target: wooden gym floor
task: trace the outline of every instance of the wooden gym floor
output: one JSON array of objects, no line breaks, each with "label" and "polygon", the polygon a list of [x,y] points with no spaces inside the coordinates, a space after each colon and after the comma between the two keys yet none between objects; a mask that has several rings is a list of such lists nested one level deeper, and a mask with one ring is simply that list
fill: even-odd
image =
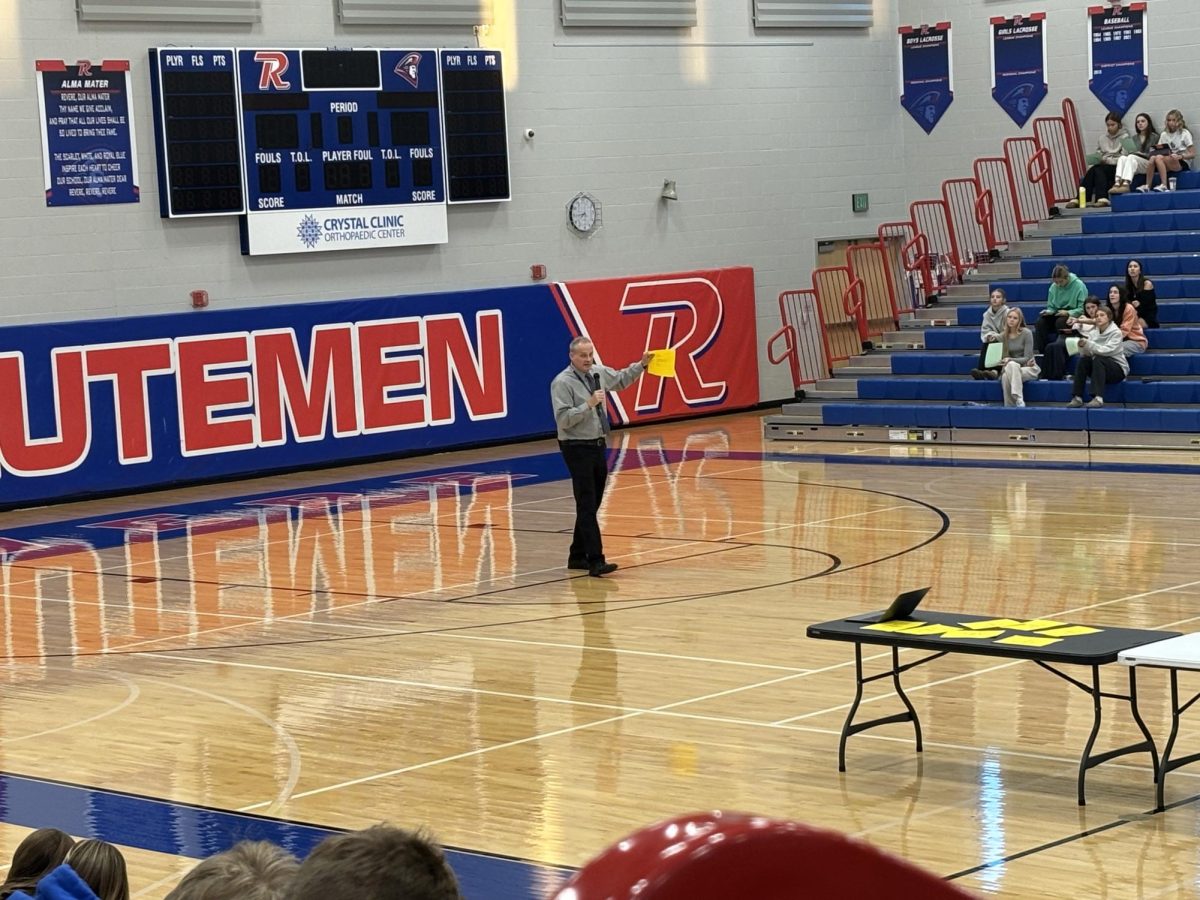
[{"label": "wooden gym floor", "polygon": [[[374,823],[427,824],[451,848],[471,898],[535,898],[612,841],[647,823],[694,809],[725,808],[800,820],[858,835],[982,894],[1016,897],[1190,897],[1196,894],[1200,764],[1170,776],[1167,812],[1155,815],[1149,764],[1133,756],[1090,772],[1087,807],[1075,806],[1076,761],[1092,720],[1089,698],[1029,663],[952,655],[906,676],[925,729],[926,752],[914,754],[910,727],[894,726],[850,739],[847,774],[836,772],[837,736],[853,692],[851,646],[805,639],[805,625],[879,607],[901,590],[932,583],[928,609],[1191,631],[1200,620],[1199,456],[1186,453],[1001,452],[954,447],[764,444],[757,414],[640,428],[620,434],[603,517],[607,554],[623,568],[602,581],[563,569],[573,517],[570,485],[551,441],[0,514],[3,637],[0,724],[0,859],[33,827],[56,823],[124,844],[136,896],[161,898],[199,856],[248,830],[237,816],[192,829],[197,817],[235,811],[340,830]],[[1165,675],[1142,676],[1143,713],[1160,740],[1167,720]],[[1121,714],[1107,716],[1100,744],[1128,743],[1134,730]],[[1200,715],[1181,734],[1181,752],[1200,750]],[[888,692],[876,685],[871,704],[890,711]],[[1105,682],[1120,687],[1125,670],[1111,666]]]}]

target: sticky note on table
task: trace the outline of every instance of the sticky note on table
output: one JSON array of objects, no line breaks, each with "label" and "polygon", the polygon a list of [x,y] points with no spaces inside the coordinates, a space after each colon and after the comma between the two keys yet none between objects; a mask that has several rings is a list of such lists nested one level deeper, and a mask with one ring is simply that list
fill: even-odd
[{"label": "sticky note on table", "polygon": [[1092,627],[1077,625],[1048,629],[1043,629],[1039,634],[1060,638],[1086,635],[1099,633],[1102,629]]},{"label": "sticky note on table", "polygon": [[1004,644],[1029,647],[1044,647],[1059,642],[1062,638],[1042,637],[1030,635],[1014,635],[996,641],[995,644]]},{"label": "sticky note on table", "polygon": [[914,628],[921,627],[923,623],[912,620],[892,620],[878,623],[876,623],[864,626],[862,630],[869,630],[885,632],[899,632],[908,631]]},{"label": "sticky note on table", "polygon": [[997,637],[1004,633],[1004,629],[987,630],[983,630],[963,628],[951,628],[941,636],[948,639],[989,639]]},{"label": "sticky note on table", "polygon": [[1021,626],[1023,623],[1017,620],[1002,618],[1003,619],[984,620],[958,623],[960,627],[968,629],[986,630],[1001,629],[1009,629],[1017,626]]},{"label": "sticky note on table", "polygon": [[1015,622],[1007,626],[1009,629],[1019,631],[1042,631],[1048,629],[1066,627],[1069,623],[1051,620],[1031,620],[1022,622]]},{"label": "sticky note on table", "polygon": [[646,370],[649,374],[660,377],[675,378],[675,361],[676,351],[672,349],[652,350],[653,356]]}]

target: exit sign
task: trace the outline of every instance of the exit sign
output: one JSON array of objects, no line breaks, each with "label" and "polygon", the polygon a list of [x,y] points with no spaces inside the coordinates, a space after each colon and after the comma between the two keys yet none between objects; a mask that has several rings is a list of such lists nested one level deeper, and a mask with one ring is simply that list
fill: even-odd
[{"label": "exit sign", "polygon": [[852,196],[852,211],[856,213],[867,212],[869,209],[869,195],[866,193],[854,193]]}]

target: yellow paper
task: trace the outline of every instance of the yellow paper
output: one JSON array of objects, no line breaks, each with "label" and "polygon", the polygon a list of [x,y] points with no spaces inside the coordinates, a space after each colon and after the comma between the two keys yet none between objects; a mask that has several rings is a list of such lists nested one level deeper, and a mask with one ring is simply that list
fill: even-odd
[{"label": "yellow paper", "polygon": [[985,620],[959,623],[960,627],[968,629],[977,630],[1008,629],[1021,626],[1021,621],[1010,619],[994,619],[992,620]]},{"label": "yellow paper", "polygon": [[1041,631],[1054,628],[1066,627],[1069,623],[1051,620],[1031,620],[1023,622],[1016,622],[1007,626],[1009,629],[1019,631]]},{"label": "yellow paper", "polygon": [[926,636],[943,635],[948,632],[958,630],[951,626],[936,624],[924,624],[917,627],[906,629],[904,634],[911,635]]},{"label": "yellow paper", "polygon": [[675,359],[676,351],[672,349],[652,350],[653,356],[646,370],[648,374],[660,377],[675,378]]},{"label": "yellow paper", "polygon": [[923,623],[911,620],[892,620],[889,621],[871,624],[864,626],[862,630],[870,630],[886,632],[898,632],[907,631],[921,626]]},{"label": "yellow paper", "polygon": [[988,630],[975,630],[963,628],[953,628],[943,634],[943,637],[950,639],[989,639],[997,637],[1004,633],[1004,629]]},{"label": "yellow paper", "polygon": [[1042,630],[1039,634],[1061,638],[1099,633],[1102,629],[1085,626],[1067,626],[1046,630]]},{"label": "yellow paper", "polygon": [[1030,647],[1043,647],[1060,642],[1061,638],[1043,637],[1028,635],[1016,635],[1001,639],[995,642],[997,644],[1006,644]]}]

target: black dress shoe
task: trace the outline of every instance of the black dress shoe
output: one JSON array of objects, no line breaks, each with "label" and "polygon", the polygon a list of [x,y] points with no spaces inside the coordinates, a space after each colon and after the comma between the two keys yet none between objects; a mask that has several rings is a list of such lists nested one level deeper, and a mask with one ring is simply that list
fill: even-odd
[{"label": "black dress shoe", "polygon": [[593,577],[601,577],[605,575],[610,574],[618,569],[618,565],[614,563],[604,562],[593,564],[589,569],[589,575]]},{"label": "black dress shoe", "polygon": [[585,558],[579,558],[569,557],[567,564],[567,569],[572,570],[586,570],[590,569],[590,565]]}]

